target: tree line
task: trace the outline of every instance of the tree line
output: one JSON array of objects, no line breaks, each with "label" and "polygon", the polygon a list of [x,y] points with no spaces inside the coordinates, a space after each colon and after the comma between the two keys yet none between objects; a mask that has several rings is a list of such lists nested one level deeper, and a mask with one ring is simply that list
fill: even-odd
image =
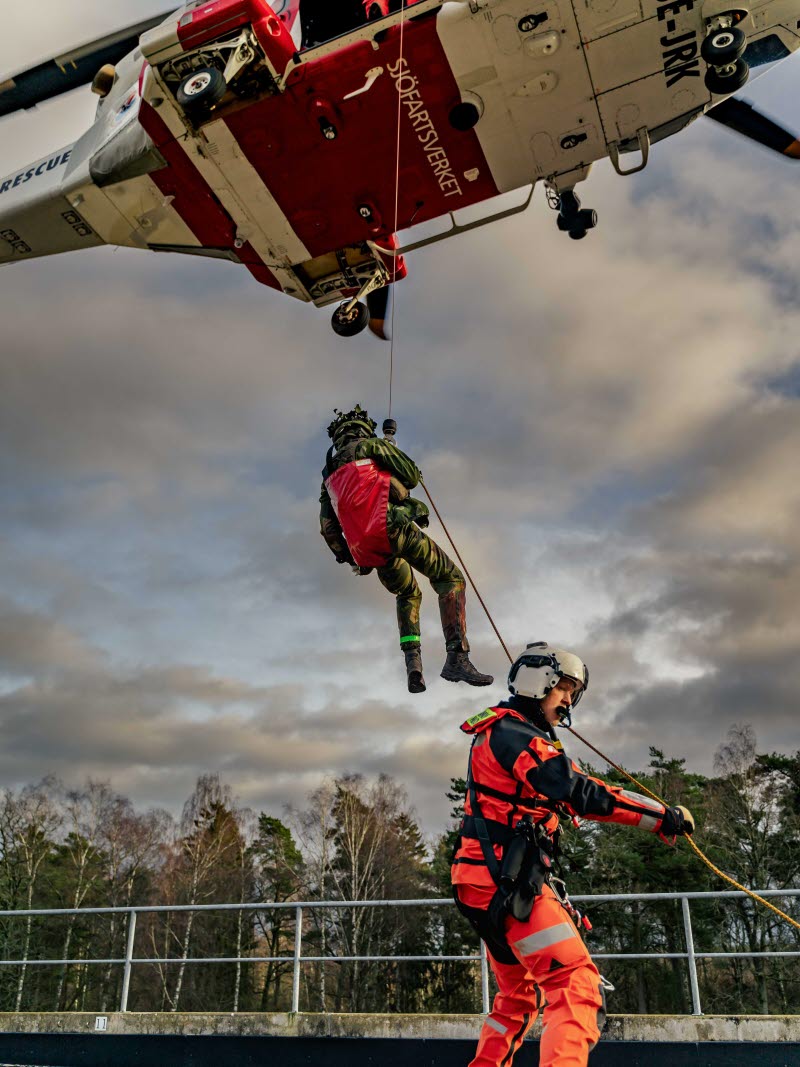
[{"label": "tree line", "polygon": [[[451,780],[452,821],[435,839],[426,841],[404,789],[385,774],[373,782],[352,774],[326,781],[309,794],[302,809],[286,808],[281,818],[243,808],[217,774],[201,775],[178,820],[163,810],[140,812],[106,782],[88,781],[82,789],[67,789],[54,777],[1,794],[0,804],[0,910],[187,905],[190,911],[139,912],[132,955],[145,962],[133,966],[128,1008],[137,1011],[287,1011],[291,1006],[295,919],[294,901],[328,901],[303,909],[301,970],[300,1007],[305,1011],[472,1013],[481,1010],[479,963],[450,960],[342,960],[351,956],[477,956],[478,940],[453,907],[337,907],[338,901],[449,898],[449,866],[463,799],[464,780]],[[684,760],[651,748],[649,765],[635,776],[658,794],[688,806],[698,819],[698,841],[714,863],[750,888],[797,888],[800,865],[800,755],[759,754],[751,726],[734,727],[717,752],[713,777],[688,772]],[[116,1011],[120,1001],[128,927],[125,913],[75,916],[0,916],[0,1011]],[[692,901],[695,952],[772,953],[698,961],[700,993],[704,1012],[793,1014],[800,1011],[800,958],[773,954],[800,951],[799,931],[749,900]],[[680,902],[608,902],[593,904],[588,945],[593,954],[662,952],[673,956],[659,960],[600,960],[600,970],[616,986],[609,1007],[616,1012],[686,1013],[692,1005],[685,953],[684,920]],[[651,834],[586,821],[575,827],[566,821],[561,869],[572,895],[723,890],[727,888],[685,845],[670,849]],[[191,911],[197,904],[258,902],[256,911]],[[780,898],[776,903],[796,919],[800,914],[798,898]],[[585,768],[623,785],[626,779]],[[230,962],[193,963],[213,956]],[[41,966],[37,960],[67,961]]]}]

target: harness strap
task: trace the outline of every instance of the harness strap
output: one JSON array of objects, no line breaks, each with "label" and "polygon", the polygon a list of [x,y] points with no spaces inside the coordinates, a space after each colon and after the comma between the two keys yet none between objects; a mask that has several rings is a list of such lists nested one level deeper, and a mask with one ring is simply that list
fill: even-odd
[{"label": "harness strap", "polygon": [[508,844],[514,835],[513,828],[500,822],[473,815],[468,815],[463,818],[462,827],[460,832],[462,837],[481,840],[484,834],[492,845],[499,845],[504,846]]},{"label": "harness strap", "polygon": [[[501,870],[500,865],[494,852],[492,839],[487,822],[484,818],[478,801],[476,789],[472,774],[472,749],[471,747],[468,769],[468,788],[473,816],[465,816],[464,825],[469,818],[475,835],[479,840],[485,863],[494,883],[499,886]],[[511,828],[495,822],[495,827],[500,827],[508,833],[510,840]]]},{"label": "harness strap", "polygon": [[518,792],[512,793],[505,792],[476,782],[474,785],[477,792],[514,804],[526,805],[526,801],[520,799]]},{"label": "harness strap", "polygon": [[323,481],[326,481],[331,475],[330,467],[334,452],[334,447],[333,445],[327,450],[325,465],[322,472]]}]

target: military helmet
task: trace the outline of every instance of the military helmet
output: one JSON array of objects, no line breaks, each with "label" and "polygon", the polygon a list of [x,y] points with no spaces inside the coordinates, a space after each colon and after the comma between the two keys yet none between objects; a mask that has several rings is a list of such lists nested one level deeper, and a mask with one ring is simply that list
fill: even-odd
[{"label": "military helmet", "polygon": [[328,427],[327,431],[335,446],[348,437],[361,437],[368,438],[374,436],[377,424],[360,405],[356,405],[350,412],[344,412],[334,409],[335,417]]},{"label": "military helmet", "polygon": [[538,642],[527,645],[525,649],[513,662],[509,672],[508,685],[510,692],[515,695],[541,700],[551,691],[561,678],[567,678],[577,683],[570,706],[575,708],[588,686],[589,674],[588,669],[578,656],[568,651],[552,647],[545,642]]}]

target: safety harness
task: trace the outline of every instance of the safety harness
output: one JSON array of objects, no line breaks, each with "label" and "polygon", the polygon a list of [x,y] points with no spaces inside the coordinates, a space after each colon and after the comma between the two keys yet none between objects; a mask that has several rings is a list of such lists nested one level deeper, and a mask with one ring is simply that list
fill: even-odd
[{"label": "safety harness", "polygon": [[387,514],[391,485],[391,474],[370,458],[356,458],[357,440],[344,446],[337,454],[338,463],[334,463],[334,448],[328,450],[323,476],[324,483],[353,559],[360,567],[379,567],[385,565],[393,553],[387,530]]},{"label": "safety harness", "polygon": [[[560,828],[549,834],[544,825],[557,807],[553,802],[522,797],[522,783],[513,794],[476,782],[473,773],[473,757],[477,736],[473,739],[467,770],[467,789],[471,812],[463,817],[455,851],[459,850],[462,838],[478,839],[484,863],[496,887],[488,909],[471,908],[461,902],[454,887],[454,894],[457,906],[488,946],[495,958],[508,963],[518,962],[508,946],[505,930],[505,919],[509,914],[522,922],[529,917],[536,897],[541,894],[543,885],[551,879],[553,865],[557,858]],[[512,805],[507,824],[485,817],[478,798],[479,792]],[[485,721],[484,730],[504,709],[486,709],[494,714],[483,713],[469,720],[465,726],[478,727]],[[548,815],[534,821],[532,810],[548,808]],[[502,847],[502,860],[498,860],[494,850],[495,846]],[[454,856],[454,863],[464,862]]]}]

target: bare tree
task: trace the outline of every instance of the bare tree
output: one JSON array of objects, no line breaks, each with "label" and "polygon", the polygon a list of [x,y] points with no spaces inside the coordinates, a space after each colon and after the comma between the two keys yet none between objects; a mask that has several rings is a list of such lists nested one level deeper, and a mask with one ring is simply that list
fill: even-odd
[{"label": "bare tree", "polygon": [[[133,903],[137,884],[158,865],[165,843],[170,837],[173,820],[167,812],[157,808],[139,816],[127,798],[116,795],[108,806],[106,819],[100,829],[99,843],[102,851],[109,906],[130,907]],[[114,957],[117,941],[123,925],[118,914],[113,913],[110,917],[106,956]],[[106,1011],[112,988],[112,970],[114,965],[110,963],[106,966],[102,982],[101,1011]]]},{"label": "bare tree", "polygon": [[[67,835],[63,847],[67,858],[72,868],[73,881],[70,908],[77,909],[82,906],[91,890],[103,882],[104,871],[101,859],[103,840],[103,828],[110,820],[112,811],[120,799],[111,789],[109,783],[90,779],[84,789],[68,791],[65,809]],[[63,948],[63,960],[68,960],[77,916],[73,915],[69,917]],[[60,973],[55,1000],[56,1010],[60,1010],[69,967],[66,962]]]},{"label": "bare tree", "polygon": [[[254,886],[254,875],[251,842],[255,835],[256,823],[255,814],[249,809],[242,809],[237,812],[238,824],[234,850],[237,874],[238,904],[249,902]],[[241,960],[243,947],[245,923],[252,924],[252,914],[239,909],[236,914],[236,956],[234,992],[232,1011],[238,1013],[241,990],[242,964]]]},{"label": "bare tree", "polygon": [[[51,852],[62,823],[58,799],[62,786],[52,775],[35,785],[24,786],[17,795],[11,790],[5,790],[0,808],[0,845],[5,866],[14,866],[23,909],[31,910],[42,864]],[[32,918],[29,914],[25,921],[22,949],[22,961],[17,981],[14,1011],[20,1012],[31,942]]]},{"label": "bare tree", "polygon": [[[295,829],[305,857],[306,885],[310,891],[310,895],[322,900],[326,899],[331,881],[331,859],[335,852],[333,841],[335,826],[333,811],[337,788],[336,782],[327,778],[321,786],[308,795],[308,806],[302,813],[288,805],[286,809],[287,817]],[[326,908],[312,913],[320,939],[320,956],[325,958],[328,945],[329,924],[333,914]],[[319,969],[318,987],[320,1011],[327,1012],[326,964],[322,962]]]},{"label": "bare tree", "polygon": [[[745,885],[770,889],[773,883],[774,849],[775,835],[780,833],[781,816],[779,799],[762,774],[756,759],[756,736],[752,726],[736,724],[729,730],[726,742],[719,747],[715,755],[715,770],[722,775],[715,789],[710,814],[715,830],[715,844],[721,851],[730,869]],[[769,950],[774,921],[767,912],[744,901],[737,901],[735,912],[739,921],[730,933],[738,940],[744,940],[749,951],[762,953]],[[769,1013],[768,987],[763,958],[754,956],[752,962],[762,1013]]]},{"label": "bare tree", "polygon": [[[406,796],[390,777],[383,775],[370,784],[362,775],[344,775],[310,795],[311,806],[296,819],[312,879],[319,895],[344,900],[383,899],[386,893],[387,879],[396,851],[389,847],[400,823]],[[330,909],[325,909],[319,921],[323,956],[329,939],[334,938],[343,956],[368,955],[383,921],[372,908],[345,908],[337,915]],[[340,980],[337,992],[337,1008],[347,997],[351,1010],[360,1010],[369,991],[360,979],[362,965],[355,960],[349,971],[350,980],[346,985]],[[322,991],[321,1009],[327,1010],[324,994],[324,964],[319,978]]]},{"label": "bare tree", "polygon": [[[239,845],[239,833],[235,804],[229,787],[221,783],[218,774],[205,774],[198,779],[194,792],[184,806],[181,822],[180,855],[180,867],[183,875],[185,902],[190,905],[209,899],[216,887],[215,872],[235,855]],[[178,1011],[196,912],[189,910],[181,942],[179,967],[174,991],[170,999],[170,1011]]]}]

